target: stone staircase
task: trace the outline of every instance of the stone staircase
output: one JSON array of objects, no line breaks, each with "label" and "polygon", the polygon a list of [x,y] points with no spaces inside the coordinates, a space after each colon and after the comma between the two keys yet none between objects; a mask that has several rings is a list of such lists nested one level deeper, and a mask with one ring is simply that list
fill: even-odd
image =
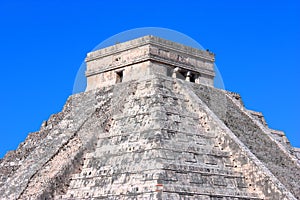
[{"label": "stone staircase", "polygon": [[119,92],[121,94],[119,98],[120,102],[115,102],[119,107],[113,114],[107,132],[99,132],[97,144],[95,150],[85,154],[82,170],[72,176],[70,185],[65,195],[59,195],[55,199],[180,199],[184,196],[190,199],[260,199],[259,192],[255,191],[243,173],[243,169],[235,163],[231,152],[225,149],[219,144],[218,133],[214,131],[215,127],[207,121],[207,117],[199,112],[199,108],[190,101],[180,90],[177,83],[169,79],[160,79],[156,78],[139,82],[124,83]]}]

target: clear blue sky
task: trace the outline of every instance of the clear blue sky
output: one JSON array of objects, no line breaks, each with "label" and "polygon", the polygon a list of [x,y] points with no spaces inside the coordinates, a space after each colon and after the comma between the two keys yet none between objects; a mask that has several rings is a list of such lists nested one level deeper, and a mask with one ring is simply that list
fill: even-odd
[{"label": "clear blue sky", "polygon": [[91,51],[97,44],[111,36],[129,29],[152,26],[169,28],[183,33],[191,37],[216,54],[216,62],[224,80],[226,89],[240,93],[247,108],[263,112],[270,127],[284,131],[293,145],[300,147],[300,108],[299,104],[300,90],[300,0],[254,0],[182,1],[114,1],[84,0],[73,1],[67,0],[61,1],[23,0],[0,0],[0,75],[1,101],[0,138],[0,158],[9,150],[17,148],[18,144],[23,141],[29,133],[39,130],[42,121],[48,119],[51,114],[59,112],[62,108],[66,100],[71,93],[76,73],[87,52]]}]

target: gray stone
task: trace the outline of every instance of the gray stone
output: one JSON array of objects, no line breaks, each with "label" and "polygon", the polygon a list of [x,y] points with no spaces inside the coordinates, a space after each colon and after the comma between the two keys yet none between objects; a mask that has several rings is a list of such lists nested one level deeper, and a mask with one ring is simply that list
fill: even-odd
[{"label": "gray stone", "polygon": [[262,113],[246,110],[239,94],[213,88],[212,83],[214,75],[213,67],[214,57],[212,53],[195,49],[152,36],[147,36],[90,53],[86,58],[88,85],[86,92],[70,96],[61,112],[52,116],[42,124],[40,131],[30,134],[17,150],[8,153],[0,162],[0,199],[200,199],[204,200],[221,199],[258,199],[291,200],[300,198],[300,181],[299,149],[291,147],[283,132],[269,129]]}]

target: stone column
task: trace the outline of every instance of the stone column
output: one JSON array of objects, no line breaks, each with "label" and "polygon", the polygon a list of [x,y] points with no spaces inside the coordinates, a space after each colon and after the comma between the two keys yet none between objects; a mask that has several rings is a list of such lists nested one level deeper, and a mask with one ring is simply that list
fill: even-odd
[{"label": "stone column", "polygon": [[200,79],[201,75],[200,74],[196,74],[195,77],[195,83],[200,84]]},{"label": "stone column", "polygon": [[177,73],[178,73],[180,69],[181,68],[177,67],[173,70],[172,77],[173,78],[177,78]]},{"label": "stone column", "polygon": [[189,82],[190,82],[191,72],[189,70],[186,75],[186,79],[185,80]]}]

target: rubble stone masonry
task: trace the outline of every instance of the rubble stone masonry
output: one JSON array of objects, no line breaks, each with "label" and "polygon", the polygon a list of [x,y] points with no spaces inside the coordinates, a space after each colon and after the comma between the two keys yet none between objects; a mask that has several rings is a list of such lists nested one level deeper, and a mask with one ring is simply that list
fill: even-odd
[{"label": "rubble stone masonry", "polygon": [[213,88],[213,69],[214,55],[210,52],[199,50],[152,36],[146,36],[141,38],[89,53],[86,59],[87,65],[86,73],[88,84],[86,92],[70,96],[61,112],[52,116],[42,124],[41,129],[37,132],[29,134],[25,141],[14,151],[8,152],[0,162],[0,199],[159,199],[240,200],[250,199],[257,200],[291,200],[300,199],[300,169],[299,150],[291,146],[283,132],[269,129],[262,113],[248,110],[244,107],[241,97],[236,93]]}]

